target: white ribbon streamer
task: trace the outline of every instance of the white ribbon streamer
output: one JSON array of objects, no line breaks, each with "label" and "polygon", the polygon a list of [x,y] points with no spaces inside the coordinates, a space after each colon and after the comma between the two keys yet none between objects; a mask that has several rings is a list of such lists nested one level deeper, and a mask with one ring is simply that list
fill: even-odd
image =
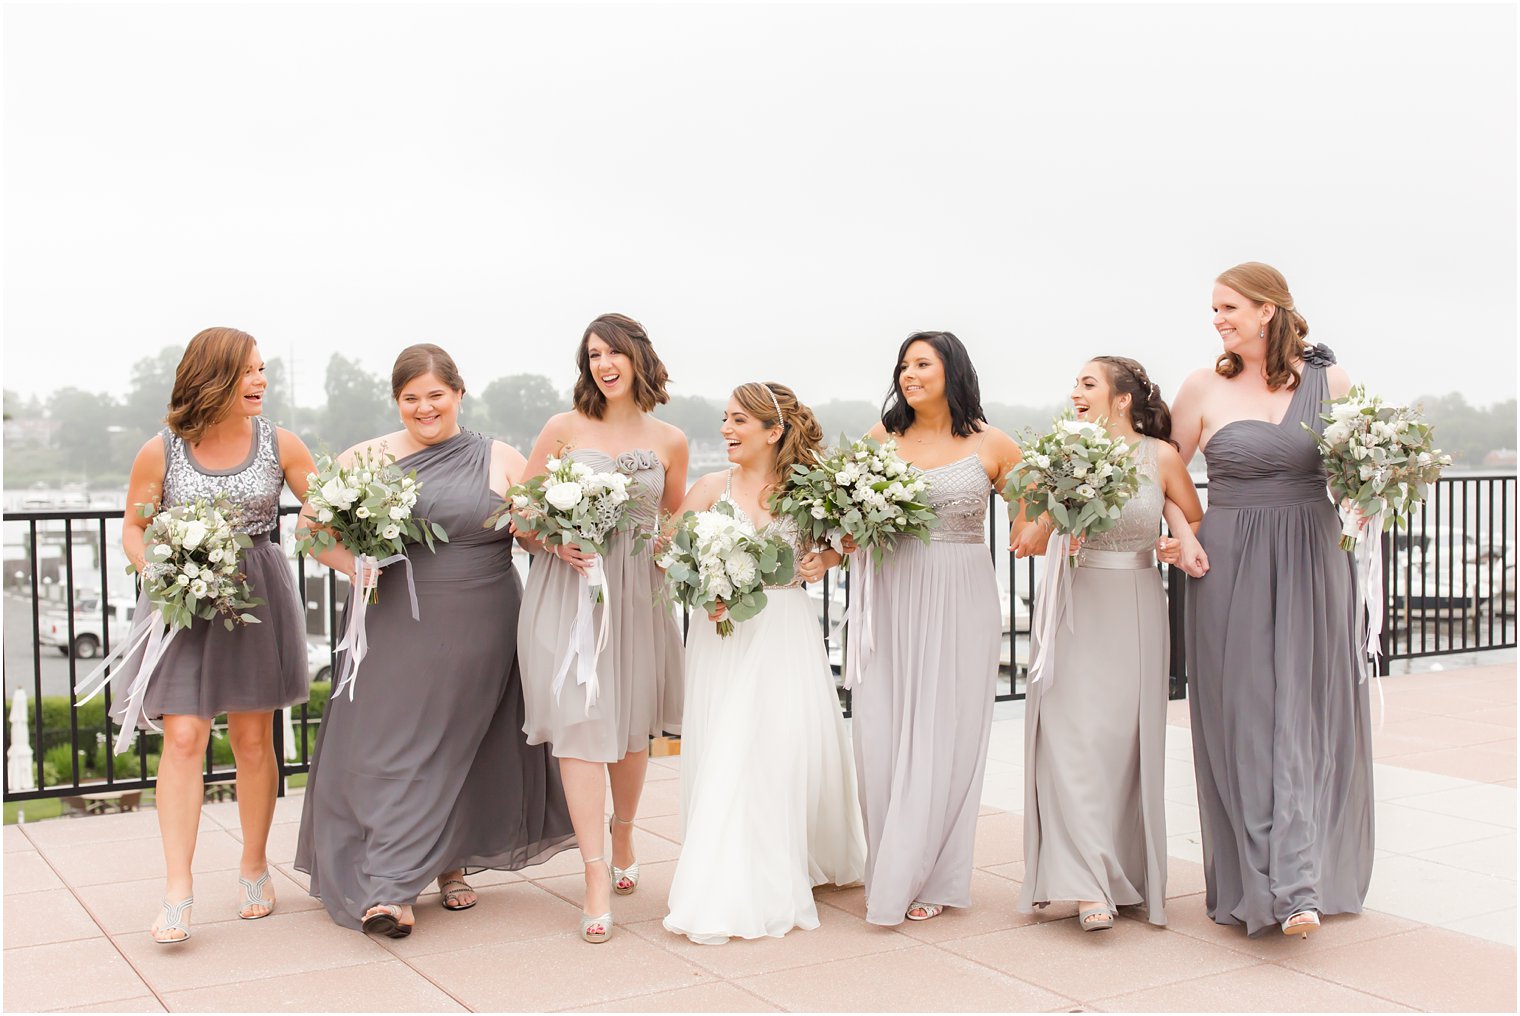
[{"label": "white ribbon streamer", "polygon": [[[586,574],[579,574],[581,597],[568,645],[551,685],[551,694],[558,700],[573,661],[576,665],[576,685],[585,688],[587,713],[594,707],[599,697],[599,685],[596,668],[601,650],[605,648],[609,634],[611,604],[604,594],[606,580],[603,560],[600,555],[594,555]],[[600,629],[596,630],[596,605],[603,600]]]},{"label": "white ribbon streamer", "polygon": [[[1381,654],[1381,637],[1384,623],[1383,608],[1383,563],[1379,535],[1383,529],[1383,513],[1379,512],[1370,518],[1364,526],[1360,526],[1356,536],[1355,560],[1367,617],[1367,640],[1362,650],[1370,662],[1379,704],[1379,730],[1386,719],[1386,707],[1380,676],[1377,672],[1377,661]],[[1368,671],[1364,671],[1359,683],[1366,681]]]},{"label": "white ribbon streamer", "polygon": [[852,553],[850,598],[845,623],[849,640],[844,687],[848,690],[859,686],[863,681],[865,671],[875,652],[873,617],[870,601],[871,597],[873,563],[868,549],[861,547]]},{"label": "white ribbon streamer", "polygon": [[128,687],[121,724],[113,750],[114,755],[129,749],[136,734],[139,721],[145,722],[151,731],[160,732],[160,728],[144,716],[144,703],[151,677],[171,642],[180,629],[168,627],[160,610],[155,607],[139,635],[112,652],[85,677],[82,683],[87,686],[98,678],[99,682],[75,703],[80,707],[90,701],[124,671],[102,676],[107,668],[119,659],[129,658],[139,647],[145,647],[141,662]]},{"label": "white ribbon streamer", "polygon": [[405,554],[395,554],[380,561],[369,555],[361,555],[356,558],[355,582],[351,590],[349,610],[343,638],[336,647],[337,651],[347,651],[339,678],[331,694],[334,699],[346,689],[352,702],[358,669],[368,651],[368,646],[365,620],[370,592],[377,587],[381,569],[393,564],[405,565],[412,620],[419,620],[418,604],[411,563]]},{"label": "white ribbon streamer", "polygon": [[1028,670],[1030,686],[1044,679],[1047,688],[1052,684],[1055,676],[1055,642],[1063,619],[1069,630],[1074,631],[1074,620],[1071,607],[1073,563],[1070,559],[1072,537],[1065,533],[1055,533],[1048,542],[1046,550],[1046,576],[1035,599],[1032,628],[1039,638],[1038,648]]}]

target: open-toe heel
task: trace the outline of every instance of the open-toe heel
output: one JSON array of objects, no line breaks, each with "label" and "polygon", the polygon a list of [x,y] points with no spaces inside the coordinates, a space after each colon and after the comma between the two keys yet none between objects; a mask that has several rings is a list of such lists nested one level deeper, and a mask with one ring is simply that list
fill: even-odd
[{"label": "open-toe heel", "polygon": [[[612,876],[612,889],[620,895],[630,895],[635,891],[638,885],[640,874],[640,864],[636,861],[624,869],[610,864]],[[633,821],[620,819],[615,814],[609,818],[609,836],[613,831],[614,823],[621,825],[633,825]]]},{"label": "open-toe heel", "polygon": [[[272,880],[267,867],[263,874],[253,881],[239,877],[238,882],[244,893],[244,898],[240,905],[238,913],[239,918],[245,920],[254,920],[269,916],[273,911],[275,900],[264,897],[263,892]],[[264,907],[264,913],[249,913],[253,907]]]},{"label": "open-toe heel", "polygon": [[[600,916],[586,915],[583,911],[580,915],[580,934],[583,940],[589,943],[598,944],[605,942],[610,936],[613,926],[612,915],[610,911]],[[599,863],[607,863],[604,858],[599,857],[583,862],[588,866]]]},{"label": "open-toe heel", "polygon": [[[192,936],[185,918],[185,911],[194,904],[193,895],[175,904],[171,904],[167,899],[161,900],[162,914],[162,923],[156,928],[150,930],[150,934],[156,944],[171,945],[183,943]],[[183,932],[179,937],[164,938],[160,937],[164,932]]]},{"label": "open-toe heel", "polygon": [[1300,935],[1306,940],[1310,932],[1320,927],[1320,921],[1318,913],[1312,910],[1305,910],[1293,914],[1281,923],[1282,931],[1285,936]]}]

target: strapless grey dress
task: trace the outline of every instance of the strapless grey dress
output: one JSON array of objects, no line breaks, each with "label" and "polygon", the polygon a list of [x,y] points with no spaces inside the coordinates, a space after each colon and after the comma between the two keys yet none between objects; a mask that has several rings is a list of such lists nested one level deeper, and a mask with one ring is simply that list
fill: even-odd
[{"label": "strapless grey dress", "polygon": [[510,533],[481,525],[500,498],[489,488],[491,438],[470,432],[463,433],[398,461],[403,468],[416,469],[421,486],[415,513],[443,526],[451,541],[436,544],[436,553],[415,545],[407,549],[414,570],[420,620],[411,618],[404,565],[387,566],[379,581],[379,603],[366,611],[369,652],[359,670],[353,699],[338,694],[329,701],[318,735],[302,812],[294,867],[311,875],[311,888],[337,924],[358,930],[364,911],[376,903],[410,904],[439,874],[452,869],[516,869],[538,863],[575,843],[558,771],[546,749],[527,745],[521,733],[524,706],[514,645],[521,587],[511,561]]},{"label": "strapless grey dress", "polygon": [[[610,611],[608,642],[597,658],[598,701],[588,709],[584,693],[570,675],[557,698],[552,691],[553,680],[568,645],[583,592],[577,572],[558,558],[537,553],[529,574],[517,638],[527,710],[525,729],[529,744],[549,743],[555,756],[607,763],[620,761],[626,754],[648,750],[649,739],[667,732],[679,735],[683,697],[683,647],[669,600],[661,595],[663,582],[648,541],[636,550],[628,534],[613,534],[605,560],[605,602],[596,608],[598,624],[603,611]],[[652,450],[636,450],[613,457],[594,449],[577,448],[567,455],[597,471],[617,470],[631,476],[638,484],[630,514],[636,526],[646,530],[654,526],[664,489],[664,466]]]},{"label": "strapless grey dress", "polygon": [[1327,914],[1360,912],[1370,881],[1373,856],[1373,801],[1369,698],[1359,640],[1362,612],[1353,557],[1338,547],[1340,525],[1317,446],[1302,424],[1321,430],[1320,412],[1329,392],[1325,368],[1335,360],[1321,345],[1306,353],[1301,380],[1281,424],[1250,420],[1228,423],[1206,445],[1209,503],[1199,534],[1212,566],[1204,579],[1187,581],[1186,631],[1192,735],[1203,839],[1207,912],[1219,924],[1242,924],[1254,935],[1307,908]]},{"label": "strapless grey dress", "polygon": [[[991,484],[978,458],[974,455],[924,472],[932,482],[927,495],[939,518],[930,544],[900,536],[881,569],[871,580],[875,654],[867,663],[853,698],[853,733],[859,791],[869,850],[865,878],[868,922],[883,925],[899,925],[912,902],[969,907],[974,841],[989,739],[999,655],[1000,611],[996,579],[984,532]],[[846,629],[853,653],[859,633]]]},{"label": "strapless grey dress", "polygon": [[1116,528],[1086,540],[1072,572],[1071,628],[1061,627],[1055,649],[1055,678],[1030,684],[1025,705],[1024,878],[1018,906],[1027,912],[1046,902],[1084,900],[1118,905],[1145,904],[1150,923],[1164,925],[1167,858],[1164,787],[1166,707],[1168,691],[1169,629],[1167,602],[1153,554],[1165,499],[1157,480],[1156,438],[1142,438],[1135,451],[1142,480],[1139,492],[1125,505]]}]

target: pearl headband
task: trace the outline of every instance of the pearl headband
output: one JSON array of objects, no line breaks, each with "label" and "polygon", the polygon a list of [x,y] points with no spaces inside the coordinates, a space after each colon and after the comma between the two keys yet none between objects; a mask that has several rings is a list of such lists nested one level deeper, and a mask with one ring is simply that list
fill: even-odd
[{"label": "pearl headband", "polygon": [[762,383],[762,387],[766,390],[775,408],[777,423],[784,427],[784,418],[776,395],[768,385]]}]

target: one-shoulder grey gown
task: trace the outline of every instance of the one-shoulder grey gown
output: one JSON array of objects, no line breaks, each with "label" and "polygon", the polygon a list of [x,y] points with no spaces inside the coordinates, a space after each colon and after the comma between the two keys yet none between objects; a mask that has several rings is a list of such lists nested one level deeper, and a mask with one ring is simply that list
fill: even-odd
[{"label": "one-shoulder grey gown", "polygon": [[1192,734],[1203,838],[1207,912],[1219,924],[1244,924],[1251,935],[1269,928],[1308,908],[1324,914],[1360,912],[1370,880],[1373,855],[1373,807],[1369,701],[1359,639],[1361,613],[1353,557],[1338,547],[1340,522],[1328,495],[1322,458],[1303,424],[1322,430],[1319,414],[1329,391],[1324,369],[1335,358],[1321,345],[1306,352],[1299,385],[1282,422],[1237,421],[1220,428],[1207,444],[1208,506],[1199,534],[1211,565],[1206,577],[1188,582],[1186,631]]},{"label": "one-shoulder grey gown", "polygon": [[311,875],[311,890],[338,924],[358,930],[365,910],[378,903],[411,904],[436,876],[451,869],[517,869],[540,862],[575,842],[557,769],[546,746],[529,747],[521,732],[524,708],[515,649],[521,586],[511,562],[510,534],[481,525],[499,499],[489,487],[491,438],[463,431],[455,437],[398,461],[403,468],[416,469],[420,487],[415,513],[443,526],[451,541],[407,550],[415,573],[420,620],[412,621],[403,565],[385,568],[379,583],[379,603],[367,609],[368,652],[357,675],[352,702],[345,693],[330,699],[319,732],[304,801],[295,866]]}]

